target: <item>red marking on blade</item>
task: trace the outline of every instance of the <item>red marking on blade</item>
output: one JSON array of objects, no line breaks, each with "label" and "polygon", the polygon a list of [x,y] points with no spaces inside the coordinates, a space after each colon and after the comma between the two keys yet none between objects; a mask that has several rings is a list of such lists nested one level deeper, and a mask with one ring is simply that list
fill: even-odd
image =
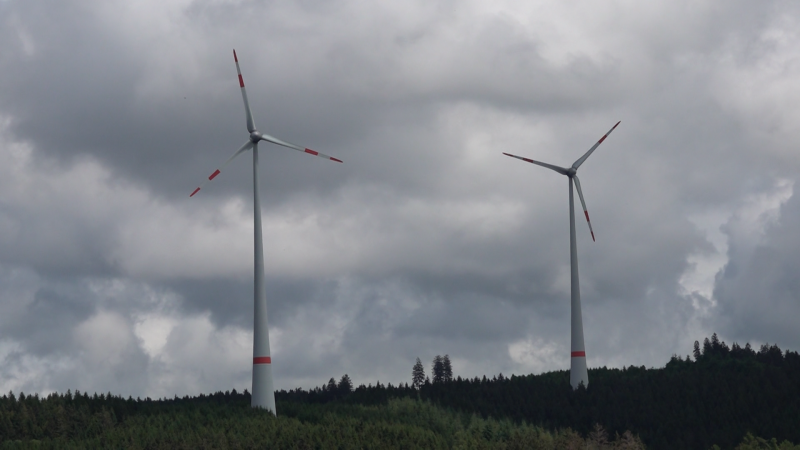
[{"label": "red marking on blade", "polygon": [[598,142],[598,144],[602,143],[607,136],[608,135],[604,135]]},{"label": "red marking on blade", "polygon": [[572,352],[571,353],[571,357],[585,357],[585,351],[574,351]]},{"label": "red marking on blade", "polygon": [[585,210],[585,212],[584,210],[587,221],[588,223],[590,220],[588,215],[588,211]]},{"label": "red marking on blade", "polygon": [[216,176],[220,174],[220,170],[216,170],[213,174],[209,176],[209,180],[213,180]]},{"label": "red marking on blade", "polygon": [[253,364],[271,364],[271,357],[267,356],[265,357],[254,357],[253,360]]},{"label": "red marking on blade", "polygon": [[344,162],[336,158],[332,157],[329,158],[332,160],[338,162],[342,163]]},{"label": "red marking on blade", "polygon": [[190,197],[193,197],[200,189],[200,187],[196,188],[190,195]]},{"label": "red marking on blade", "polygon": [[615,124],[613,128],[612,129],[612,130],[616,128],[621,122],[622,121],[618,121],[617,124]]},{"label": "red marking on blade", "polygon": [[235,62],[238,62],[238,59],[234,48],[233,52],[235,60]]},{"label": "red marking on blade", "polygon": [[320,154],[319,153],[313,150],[307,148],[306,147],[305,152],[316,156],[316,155]]},{"label": "red marking on blade", "polygon": [[533,163],[533,161],[527,158],[521,158],[525,161],[531,163]]},{"label": "red marking on blade", "polygon": [[242,75],[240,73],[238,76],[240,84],[240,87],[244,88],[244,84]]}]

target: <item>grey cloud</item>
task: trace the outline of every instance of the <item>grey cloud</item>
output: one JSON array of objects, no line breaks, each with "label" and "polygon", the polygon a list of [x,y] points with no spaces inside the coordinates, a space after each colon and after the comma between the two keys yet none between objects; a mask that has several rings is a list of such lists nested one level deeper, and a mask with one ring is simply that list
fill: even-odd
[{"label": "grey cloud", "polygon": [[800,345],[795,319],[800,313],[800,283],[797,278],[796,271],[800,264],[797,254],[799,243],[796,232],[800,217],[800,200],[796,194],[781,206],[778,222],[767,226],[761,239],[749,250],[741,248],[751,246],[741,239],[751,240],[759,236],[731,236],[729,243],[730,260],[717,277],[713,296],[718,300],[718,315],[712,324],[720,329],[720,334],[741,342],[775,343],[793,349]]},{"label": "grey cloud", "polygon": [[[568,230],[566,179],[499,154],[505,151],[564,165],[571,164],[619,119],[623,123],[581,169],[581,180],[598,241],[593,243],[584,224],[578,223],[579,255],[589,364],[661,364],[673,353],[685,354],[696,334],[719,329],[732,338],[796,343],[786,322],[798,298],[790,277],[794,199],[784,206],[780,221],[750,253],[732,238],[728,263],[713,294],[720,305],[704,317],[706,300],[681,289],[680,276],[692,269],[688,256],[711,251],[711,245],[688,217],[701,210],[728,210],[780,178],[795,180],[796,157],[771,147],[794,136],[751,119],[760,110],[748,104],[759,90],[736,90],[787,50],[766,36],[798,17],[796,6],[787,2],[713,4],[655,3],[614,11],[585,4],[488,8],[480,3],[243,2],[235,5],[206,1],[134,12],[121,3],[98,9],[80,1],[52,6],[14,1],[0,4],[0,39],[10,44],[0,57],[0,119],[5,119],[0,150],[11,156],[19,144],[32,149],[31,163],[8,170],[3,178],[47,187],[18,193],[5,184],[0,195],[0,248],[5,266],[28,274],[20,286],[4,283],[0,296],[0,332],[13,348],[2,365],[19,368],[25,389],[63,389],[82,382],[136,395],[247,387],[252,298],[248,220],[253,171],[245,154],[194,199],[187,194],[247,138],[230,48],[238,51],[256,120],[261,130],[344,159],[339,165],[265,144],[260,168],[268,255],[268,292],[276,376],[280,387],[311,386],[347,372],[358,382],[405,381],[415,358],[449,353],[467,376],[536,369],[553,371],[569,347]],[[109,347],[128,357],[128,363],[105,366],[92,359],[106,351],[87,340],[94,333],[108,333]],[[783,316],[757,315],[745,298],[757,295]],[[509,348],[542,351],[526,366]],[[45,376],[38,365],[49,357],[64,363]]]}]

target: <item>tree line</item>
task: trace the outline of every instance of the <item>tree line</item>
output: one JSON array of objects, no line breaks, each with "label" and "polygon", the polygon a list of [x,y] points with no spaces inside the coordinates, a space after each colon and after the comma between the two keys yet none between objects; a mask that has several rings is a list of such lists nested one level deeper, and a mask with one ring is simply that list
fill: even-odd
[{"label": "tree line", "polygon": [[675,448],[800,449],[790,442],[800,442],[800,354],[767,343],[754,350],[749,344],[728,346],[715,335],[694,346],[691,358],[674,355],[663,368],[628,367],[590,369],[590,386],[572,391],[567,370],[534,375],[463,378],[453,375],[448,356],[433,359],[432,378],[415,384],[425,370],[418,358],[412,369],[411,383],[354,385],[348,374],[310,390],[298,389],[275,392],[279,417],[249,407],[250,393],[234,391],[180,398],[153,400],[71,391],[43,396],[10,393],[0,397],[0,448],[232,448],[569,448]]},{"label": "tree line", "polygon": [[736,343],[729,346],[715,335],[695,343],[691,356],[673,355],[663,368],[630,367],[589,369],[590,386],[573,391],[569,384],[569,371],[557,371],[535,375],[462,378],[458,376],[435,382],[419,382],[424,372],[418,358],[412,369],[411,383],[362,385],[347,393],[332,394],[330,390],[315,389],[279,392],[277,397],[289,401],[312,403],[339,402],[370,405],[383,404],[393,398],[419,398],[450,409],[478,414],[482,417],[506,418],[519,423],[533,423],[552,430],[570,428],[586,436],[598,422],[611,433],[621,434],[628,430],[639,436],[648,447],[656,449],[734,447],[749,433],[756,436],[800,442],[800,357],[796,351],[783,351],[775,344],[765,344],[754,350],[749,343],[742,347]]}]

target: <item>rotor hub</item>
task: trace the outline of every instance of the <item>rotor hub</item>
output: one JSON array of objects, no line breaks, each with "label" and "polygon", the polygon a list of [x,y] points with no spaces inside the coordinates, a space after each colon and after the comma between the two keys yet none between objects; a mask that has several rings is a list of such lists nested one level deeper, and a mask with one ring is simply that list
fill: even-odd
[{"label": "rotor hub", "polygon": [[257,143],[261,140],[262,134],[256,130],[255,130],[250,133],[250,141],[253,143]]},{"label": "rotor hub", "polygon": [[567,176],[572,177],[576,175],[577,171],[577,169],[571,167],[567,169]]}]

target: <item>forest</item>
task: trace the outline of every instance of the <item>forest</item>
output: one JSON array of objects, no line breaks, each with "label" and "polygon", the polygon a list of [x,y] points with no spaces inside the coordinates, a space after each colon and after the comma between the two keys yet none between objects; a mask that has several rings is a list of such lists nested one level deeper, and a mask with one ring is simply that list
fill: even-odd
[{"label": "forest", "polygon": [[627,449],[800,449],[800,424],[800,354],[767,344],[755,351],[750,345],[729,347],[714,335],[702,343],[696,342],[690,358],[673,355],[663,368],[628,367],[619,369],[597,368],[589,370],[590,386],[572,391],[567,371],[508,377],[501,375],[468,379],[453,375],[448,356],[435,358],[428,378],[419,358],[409,372],[409,382],[398,385],[376,383],[354,387],[348,374],[311,390],[276,391],[278,416],[249,408],[249,393],[236,390],[192,397],[152,400],[82,392],[53,393],[44,397],[11,392],[0,397],[0,449],[13,448],[346,448]]}]

